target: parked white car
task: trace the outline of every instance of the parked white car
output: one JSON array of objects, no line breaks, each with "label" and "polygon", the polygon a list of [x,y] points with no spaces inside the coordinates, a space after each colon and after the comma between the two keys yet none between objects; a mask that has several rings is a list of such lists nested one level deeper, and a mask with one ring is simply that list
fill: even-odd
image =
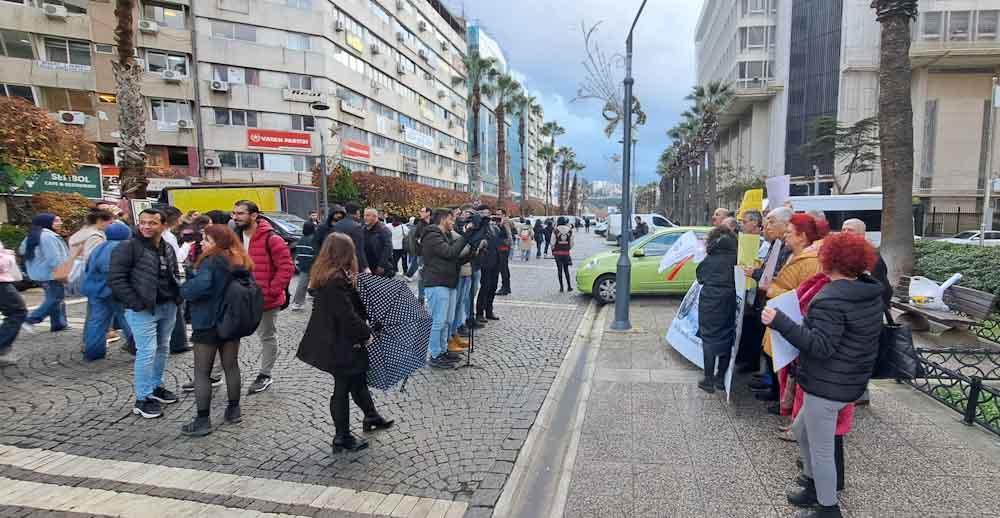
[{"label": "parked white car", "polygon": [[980,235],[980,231],[974,230],[968,230],[960,233],[950,238],[941,239],[940,241],[956,244],[973,245],[978,246],[982,245],[989,246],[1000,246],[1000,231],[987,231],[983,237],[986,238],[981,240]]}]

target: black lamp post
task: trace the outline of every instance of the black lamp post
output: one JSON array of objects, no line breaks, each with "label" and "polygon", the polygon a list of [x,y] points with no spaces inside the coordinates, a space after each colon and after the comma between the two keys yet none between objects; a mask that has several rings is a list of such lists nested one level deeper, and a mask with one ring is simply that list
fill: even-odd
[{"label": "black lamp post", "polygon": [[624,82],[624,106],[623,170],[621,231],[620,238],[620,252],[617,264],[616,281],[615,320],[610,326],[612,330],[623,331],[631,329],[629,311],[631,275],[631,259],[628,254],[631,235],[632,202],[631,183],[632,143],[632,89],[634,81],[632,77],[632,45],[634,28],[648,0],[643,0],[629,31],[626,43],[626,74]]},{"label": "black lamp post", "polygon": [[[321,165],[321,173],[320,186],[322,193],[321,201],[323,212],[323,218],[329,218],[329,212],[328,175],[327,167],[325,141],[325,136],[326,130],[320,127],[320,137],[321,151],[320,155]],[[322,101],[316,101],[310,104],[311,110],[315,112],[324,112],[329,110],[331,107]]]}]

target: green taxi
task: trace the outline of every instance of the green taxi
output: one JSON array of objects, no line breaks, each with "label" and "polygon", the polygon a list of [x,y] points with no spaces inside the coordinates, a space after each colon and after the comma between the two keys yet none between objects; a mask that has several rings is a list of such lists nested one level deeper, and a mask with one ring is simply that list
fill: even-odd
[{"label": "green taxi", "polygon": [[[673,280],[666,280],[669,272],[657,273],[662,257],[683,234],[692,230],[702,239],[708,232],[710,227],[674,227],[668,229],[664,229],[643,237],[630,244],[630,253],[632,257],[631,272],[631,294],[685,294],[696,279],[696,264],[690,262],[683,267]],[[576,271],[576,280],[579,291],[584,294],[592,294],[597,301],[604,304],[614,302],[616,294],[616,272],[620,250],[616,249],[587,258]]]}]

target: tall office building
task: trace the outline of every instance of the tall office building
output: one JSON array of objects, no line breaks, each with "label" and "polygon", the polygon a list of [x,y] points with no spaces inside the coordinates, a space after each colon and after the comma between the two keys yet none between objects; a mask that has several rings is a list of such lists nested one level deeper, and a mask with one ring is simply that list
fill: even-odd
[{"label": "tall office building", "polygon": [[[518,113],[514,115],[510,132],[513,140],[509,147],[511,159],[510,167],[512,182],[512,191],[514,199],[520,200],[525,193],[522,192],[522,176],[527,178],[527,198],[539,201],[544,201],[545,185],[545,174],[544,163],[537,158],[537,152],[543,146],[541,133],[541,128],[544,123],[544,114],[535,115],[529,112],[522,114]],[[519,139],[522,125],[524,129],[525,138],[524,149],[521,149]]]},{"label": "tall office building", "polygon": [[[698,83],[718,79],[735,82],[737,98],[722,119],[722,130],[713,153],[716,165],[725,164],[742,174],[791,175],[800,195],[813,191],[814,165],[821,174],[820,194],[831,192],[830,173],[841,170],[843,164],[814,164],[801,156],[800,147],[809,139],[809,126],[819,116],[831,116],[848,125],[877,114],[880,29],[868,0],[706,0],[696,29]],[[912,47],[915,168],[914,196],[922,199],[926,212],[973,212],[981,209],[987,180],[996,177],[999,161],[988,171],[989,116],[992,78],[1000,69],[1000,41],[997,34],[1000,17],[1000,0],[921,0],[919,17],[912,25]],[[878,190],[882,177],[877,170],[853,177],[847,192]],[[994,154],[1000,151],[1000,139],[995,139]]]},{"label": "tall office building", "polygon": [[[495,114],[496,100],[487,96],[483,96],[480,107],[478,133],[479,131],[480,160],[479,167],[481,184],[480,189],[482,193],[494,196],[498,195],[498,154],[497,123]],[[470,53],[478,53],[481,57],[494,59],[497,72],[504,73],[508,72],[507,60],[499,44],[479,25],[471,24],[467,30],[468,48]],[[508,117],[505,130],[507,137],[508,147],[510,142],[510,118]],[[468,130],[472,131],[473,119],[469,116],[468,123]],[[469,160],[472,161],[471,137],[469,143]],[[509,149],[504,151],[509,154]]]},{"label": "tall office building", "polygon": [[[173,0],[137,2],[137,54],[146,70],[141,85],[148,109],[147,137],[152,188],[203,181],[310,184],[312,167],[323,150],[354,170],[369,170],[443,188],[467,190],[466,94],[463,58],[466,52],[465,25],[436,0]],[[0,5],[0,87],[5,95],[19,95],[57,115],[63,123],[81,125],[88,139],[97,144],[105,176],[113,175],[118,116],[110,64],[114,56],[114,2],[93,0],[1,0]],[[331,107],[324,112],[313,109],[317,100]]]}]

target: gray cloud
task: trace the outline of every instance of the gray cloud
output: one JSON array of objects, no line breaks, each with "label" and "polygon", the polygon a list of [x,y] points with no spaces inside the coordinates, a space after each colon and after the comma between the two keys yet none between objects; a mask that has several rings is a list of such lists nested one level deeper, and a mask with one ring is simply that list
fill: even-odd
[{"label": "gray cloud", "polygon": [[[620,135],[607,140],[602,131],[605,125],[598,102],[571,102],[585,73],[582,63],[585,54],[580,26],[581,21],[588,25],[602,21],[597,37],[605,51],[624,53],[624,39],[641,0],[465,0],[454,0],[448,3],[459,14],[464,13],[471,23],[479,23],[500,43],[512,68],[526,77],[527,88],[542,101],[547,120],[557,120],[568,130],[561,142],[574,148],[580,161],[588,167],[584,175],[591,179],[620,179],[609,173],[607,156],[621,152]],[[687,104],[683,99],[695,81],[693,35],[702,0],[651,1],[637,25],[634,37],[633,75],[635,79],[635,91],[649,117],[646,125],[639,130],[636,169],[638,184],[657,180],[655,172],[656,160],[668,141],[664,131],[675,124]]]}]

